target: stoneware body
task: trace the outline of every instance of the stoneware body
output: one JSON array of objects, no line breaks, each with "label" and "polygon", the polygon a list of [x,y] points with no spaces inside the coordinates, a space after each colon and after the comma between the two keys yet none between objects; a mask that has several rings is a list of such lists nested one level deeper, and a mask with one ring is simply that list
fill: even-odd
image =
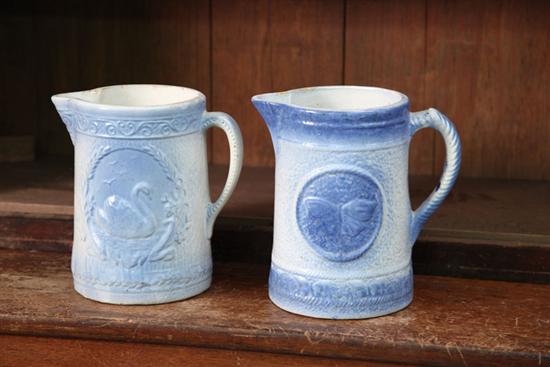
[{"label": "stoneware body", "polygon": [[[369,87],[337,86],[310,88],[255,96],[252,100],[269,127],[276,153],[276,176],[273,253],[269,283],[269,296],[276,305],[291,312],[314,317],[340,319],[376,317],[402,309],[412,301],[413,289],[411,250],[422,225],[441,203],[454,183],[460,166],[460,142],[454,127],[445,116],[434,109],[410,114],[408,98],[399,92]],[[433,127],[443,135],[447,149],[446,165],[440,184],[426,201],[415,211],[411,210],[408,183],[408,165],[409,143],[414,132],[425,127]]]},{"label": "stoneware body", "polygon": [[[205,112],[205,97],[198,91],[181,87],[154,85],[122,85],[56,95],[52,99],[71,136],[75,149],[74,226],[74,241],[72,257],[72,269],[75,289],[85,297],[106,303],[125,304],[150,304],[168,302],[193,296],[207,289],[211,282],[212,266],[210,240],[214,220],[236,185],[242,162],[242,141],[238,126],[227,114]],[[205,131],[213,125],[224,129],[230,141],[231,161],[228,181],[218,201],[211,203],[209,196]]]}]

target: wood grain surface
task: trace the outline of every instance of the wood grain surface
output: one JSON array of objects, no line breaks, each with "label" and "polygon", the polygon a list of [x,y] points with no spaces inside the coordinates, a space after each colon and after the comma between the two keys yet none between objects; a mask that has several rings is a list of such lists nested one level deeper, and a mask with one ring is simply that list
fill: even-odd
[{"label": "wood grain surface", "polygon": [[38,113],[36,96],[32,92],[36,86],[36,82],[34,78],[35,66],[33,61],[36,54],[33,41],[34,23],[31,15],[33,5],[29,2],[23,3],[16,0],[9,0],[4,3],[0,12],[0,41],[3,50],[0,62],[0,112],[0,137],[7,136],[35,135],[37,130],[36,122]]},{"label": "wood grain surface", "polygon": [[[347,10],[346,14],[345,83],[355,85],[369,85],[397,90],[409,96],[412,112],[428,108],[431,102],[425,99],[426,34],[426,9],[424,0],[390,1],[375,1],[351,0],[346,3]],[[410,173],[415,174],[434,174],[434,131],[424,130],[417,133],[412,141],[410,156]]]},{"label": "wood grain surface", "polygon": [[[80,4],[66,0],[47,2],[25,0],[6,4],[1,11],[0,38],[9,52],[0,62],[0,89],[2,93],[0,135],[35,135],[38,156],[73,156],[69,138],[49,99],[51,94],[119,83],[164,83],[184,85],[199,89],[207,95],[211,109],[225,111],[234,116],[242,128],[245,142],[245,164],[251,166],[273,166],[275,162],[267,128],[250,103],[251,95],[263,92],[323,84],[350,84],[375,85],[400,90],[410,97],[412,111],[436,106],[456,123],[464,144],[462,177],[475,177],[550,180],[550,125],[549,121],[550,49],[550,2],[542,0],[525,1],[489,0],[446,1],[418,0],[393,1],[359,0],[268,0],[240,1],[220,0],[200,1],[196,0],[152,2],[146,0],[113,2],[102,0]],[[432,131],[421,131],[412,141],[410,163],[411,173],[437,176],[441,170],[444,152],[441,138]],[[222,164],[227,162],[228,147],[222,132],[214,131],[210,151],[212,162]]]},{"label": "wood grain surface", "polygon": [[19,136],[14,135],[10,136],[0,136],[0,162],[16,162],[35,161],[35,139],[33,135],[29,135]]},{"label": "wood grain surface", "polygon": [[[255,94],[269,91],[271,87],[271,50],[269,42],[269,0],[248,1],[242,0],[232,1],[212,0],[212,83],[213,89],[212,110],[228,112],[237,121],[243,133],[245,165],[273,165],[274,157],[267,128],[252,106],[250,99]],[[226,136],[215,128],[213,135],[213,152],[212,159],[214,163],[227,164],[229,151]]]},{"label": "wood grain surface", "polygon": [[[550,138],[550,95],[547,90],[550,83],[550,2],[537,0],[528,2],[492,0],[486,1],[428,1],[427,40],[426,101],[447,114],[456,124],[463,142],[463,163],[461,174],[466,176],[538,179],[550,179],[550,145],[546,143]],[[441,166],[444,155],[443,141],[437,138],[436,162]]]},{"label": "wood grain surface", "polygon": [[183,85],[201,90],[208,98],[210,94],[210,43],[209,6],[208,2],[193,0],[180,1],[168,0],[160,3],[143,0],[110,2],[106,0],[78,3],[66,0],[56,0],[51,2],[25,1],[14,3],[13,8],[1,16],[10,23],[2,22],[3,32],[13,44],[9,53],[19,60],[2,60],[0,69],[9,77],[0,88],[10,88],[13,93],[3,93],[7,98],[0,108],[4,110],[3,116],[10,120],[10,124],[1,124],[0,134],[10,134],[12,124],[18,133],[34,133],[39,155],[72,157],[73,149],[67,132],[50,101],[51,94],[75,91],[116,84],[149,83]]},{"label": "wood grain surface", "polygon": [[[342,84],[343,53],[343,2],[338,0],[320,1],[234,1],[212,0],[212,57],[213,109],[227,112],[237,120],[242,130],[245,147],[245,164],[251,166],[273,166],[275,162],[271,140],[265,123],[249,101],[253,95],[272,91],[281,91],[293,88],[327,84]],[[228,161],[227,140],[221,131],[214,131],[214,142],[213,163],[224,164]]]},{"label": "wood grain surface", "polygon": [[101,304],[85,299],[72,290],[69,255],[50,252],[36,252],[0,250],[0,329],[1,334],[80,338],[233,349],[398,363],[405,363],[437,366],[540,366],[550,364],[550,286],[427,276],[415,276],[415,301],[406,309],[392,315],[368,320],[350,321],[319,320],[290,314],[275,307],[267,297],[267,266],[216,264],[213,285],[207,292],[186,301],[154,306],[118,306]]},{"label": "wood grain surface", "polygon": [[200,348],[177,345],[166,345],[73,339],[64,339],[37,337],[0,335],[0,345],[4,345],[0,357],[0,364],[4,367],[33,366],[80,367],[92,367],[103,366],[118,367],[122,366],[161,367],[177,366],[210,367],[232,366],[239,367],[277,367],[281,366],[296,367],[342,367],[346,366],[355,367],[389,367],[397,365],[346,359],[342,360],[285,354],[264,353],[239,350],[231,350],[211,348]]},{"label": "wood grain surface", "polygon": [[[449,197],[425,226],[414,248],[413,259],[416,273],[531,282],[550,283],[550,228],[547,223],[550,216],[550,184],[546,182],[490,180],[484,179],[460,179]],[[34,163],[1,164],[0,170],[12,172],[10,176],[0,180],[0,247],[19,249],[70,252],[72,240],[72,216],[73,210],[72,171],[65,166],[51,162],[38,164]],[[269,263],[273,232],[274,173],[272,168],[247,167],[243,171],[236,191],[216,222],[213,240],[213,252],[216,259],[222,261],[244,261],[252,263]],[[435,184],[434,178],[420,176],[411,178],[410,187],[413,208],[425,199]],[[216,197],[225,181],[227,168],[222,166],[210,166],[210,178],[212,198]]]},{"label": "wood grain surface", "polygon": [[[459,178],[457,184],[443,204],[425,226],[425,230],[441,237],[470,237],[484,240],[505,241],[508,236],[515,242],[519,235],[526,240],[531,238],[533,242],[543,243],[545,238],[550,236],[550,227],[547,222],[550,217],[550,184],[543,181],[480,179]],[[73,181],[72,168],[54,161],[46,163],[0,163],[0,171],[10,172],[9,176],[3,177],[0,181],[0,212],[4,215],[40,215],[44,218],[59,217],[72,219]],[[265,167],[245,167],[235,191],[221,215],[227,217],[273,218],[274,185],[274,169]],[[425,176],[411,176],[410,181],[410,193],[412,205],[414,209],[425,199],[435,186],[437,181],[433,178]],[[213,200],[221,190],[226,178],[227,166],[211,165],[209,170],[210,188]]]},{"label": "wood grain surface", "polygon": [[336,85],[343,84],[343,60],[344,56],[342,52],[344,45],[344,3],[339,0],[307,0],[301,1],[283,0],[271,1],[270,16],[270,27],[272,70],[272,91],[284,91],[289,89],[320,85]]}]

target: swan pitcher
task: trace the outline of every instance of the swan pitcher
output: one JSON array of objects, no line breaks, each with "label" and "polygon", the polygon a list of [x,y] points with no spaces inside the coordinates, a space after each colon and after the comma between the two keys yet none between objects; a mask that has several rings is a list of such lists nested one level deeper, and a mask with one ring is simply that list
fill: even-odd
[{"label": "swan pitcher", "polygon": [[[276,153],[276,175],[273,249],[269,285],[269,296],[276,305],[291,312],[314,317],[341,319],[373,317],[390,313],[406,307],[412,300],[413,288],[411,250],[423,224],[442,202],[455,182],[460,164],[460,141],[455,129],[446,117],[434,109],[410,114],[408,98],[399,92],[373,87],[336,86],[298,89],[286,92],[257,95],[251,99],[269,127]],[[446,164],[440,183],[426,201],[415,211],[411,211],[408,183],[408,154],[411,137],[418,129],[432,127],[443,135],[447,151]]]},{"label": "swan pitcher", "polygon": [[[168,302],[188,298],[206,290],[211,282],[212,267],[210,239],[215,218],[234,190],[242,165],[242,139],[236,122],[225,113],[205,112],[205,95],[195,90],[183,87],[156,85],[119,85],[79,92],[54,95],[52,100],[68,130],[75,148],[74,234],[72,268],[75,289],[85,297],[102,302],[120,304],[151,304]],[[216,202],[211,203],[208,187],[206,146],[205,132],[211,127],[223,128],[229,138],[231,154],[229,175],[224,189]]]}]

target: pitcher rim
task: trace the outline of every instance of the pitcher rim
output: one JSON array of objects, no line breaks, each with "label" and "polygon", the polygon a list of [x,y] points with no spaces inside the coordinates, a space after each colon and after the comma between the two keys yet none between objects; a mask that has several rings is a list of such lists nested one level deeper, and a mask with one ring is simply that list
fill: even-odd
[{"label": "pitcher rim", "polygon": [[[198,90],[192,88],[181,86],[166,84],[156,84],[139,83],[135,84],[117,84],[102,86],[90,89],[72,92],[60,93],[55,94],[51,98],[53,102],[63,99],[73,101],[86,107],[91,107],[103,111],[124,111],[128,112],[133,111],[158,111],[192,105],[206,101],[206,96]],[[78,97],[78,93],[95,92],[103,89],[118,88],[122,87],[166,87],[192,91],[197,95],[193,97],[185,100],[169,103],[149,105],[128,105],[107,103],[103,103],[91,101]]]},{"label": "pitcher rim", "polygon": [[[266,103],[281,105],[290,107],[304,111],[308,111],[322,113],[364,113],[376,111],[388,111],[409,104],[409,100],[408,96],[398,91],[386,88],[374,86],[346,85],[324,85],[320,86],[304,87],[277,92],[261,93],[252,97],[253,102],[257,101],[268,102]],[[379,106],[355,108],[329,108],[306,106],[294,103],[271,100],[265,97],[271,96],[289,94],[299,92],[321,90],[327,90],[329,89],[344,89],[374,90],[399,95],[399,100],[393,103]]]}]

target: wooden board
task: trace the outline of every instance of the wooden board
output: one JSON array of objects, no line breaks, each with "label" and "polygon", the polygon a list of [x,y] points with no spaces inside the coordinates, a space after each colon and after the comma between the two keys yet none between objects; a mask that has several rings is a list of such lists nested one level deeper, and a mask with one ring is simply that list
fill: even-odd
[{"label": "wooden board", "polygon": [[[479,233],[475,236],[446,236],[428,229],[420,237],[413,250],[413,265],[416,274],[445,275],[484,279],[503,280],[550,284],[550,241],[548,236],[539,236],[542,241],[537,242],[528,236],[511,236],[504,239],[494,238],[479,238]],[[270,264],[271,252],[273,236],[273,228],[271,219],[222,217],[217,220],[212,241],[212,251],[215,260],[222,262],[244,262],[254,264]],[[0,216],[0,248],[4,248],[37,251],[71,252],[73,237],[73,224],[71,219],[53,218]]]},{"label": "wooden board", "polygon": [[22,136],[0,136],[0,162],[17,162],[34,161],[35,157],[35,140],[33,135],[26,135]]},{"label": "wooden board", "polygon": [[[460,178],[447,199],[425,226],[425,231],[439,237],[474,238],[486,241],[505,241],[508,236],[515,242],[518,238],[535,243],[543,243],[550,234],[548,223],[550,216],[550,184],[542,181],[472,179]],[[45,218],[57,217],[72,218],[73,175],[71,167],[55,162],[43,162],[39,164],[33,163],[9,163],[0,164],[0,171],[9,173],[0,179],[0,211],[5,215],[39,215]],[[246,167],[243,171],[235,192],[222,212],[222,216],[241,218],[246,217],[271,219],[273,215],[274,187],[274,168]],[[410,176],[410,191],[413,208],[418,206],[428,195],[436,185],[436,179],[424,176]],[[210,170],[210,187],[213,199],[221,190],[226,180],[227,166],[211,165]]]},{"label": "wooden board", "polygon": [[[62,0],[57,0],[47,3],[33,2],[33,12],[26,15],[31,16],[35,24],[33,38],[26,41],[31,43],[37,52],[33,61],[36,72],[36,84],[33,91],[33,97],[36,101],[36,122],[37,156],[52,155],[73,159],[73,147],[68,133],[55,108],[50,99],[53,94],[76,91],[92,87],[81,82],[88,74],[90,79],[103,69],[98,59],[102,55],[93,55],[96,51],[92,42],[80,35],[84,23],[79,25],[79,13],[84,5]],[[96,58],[96,63],[92,69],[87,69],[81,59]],[[100,78],[96,80],[95,86],[100,86],[104,79]],[[84,45],[79,46],[81,41],[86,43],[86,49]],[[81,56],[80,46],[84,52]],[[98,32],[98,38],[103,34]]]},{"label": "wooden board", "polygon": [[0,335],[0,343],[3,347],[0,357],[0,363],[3,367],[32,366],[82,367],[103,365],[113,367],[127,366],[156,367],[160,366],[165,367],[173,366],[214,367],[228,366],[251,367],[285,366],[292,367],[342,367],[346,366],[357,367],[388,367],[396,366],[392,364],[347,360],[341,360],[304,356],[263,353],[238,350],[229,350],[213,348],[201,348],[182,346],[86,340],[80,339],[65,339],[36,337]]},{"label": "wooden board", "polygon": [[[464,144],[462,176],[550,180],[550,125],[548,121],[550,101],[546,89],[550,82],[550,25],[550,2],[539,0],[525,2],[498,0],[477,1],[373,0],[229,1],[167,0],[161,4],[144,0],[111,2],[103,0],[83,4],[62,0],[45,3],[30,0],[10,3],[3,7],[0,37],[9,51],[0,64],[0,90],[5,99],[0,108],[0,135],[35,135],[38,156],[73,156],[70,140],[49,99],[52,94],[118,83],[167,83],[191,86],[206,93],[212,109],[230,112],[240,124],[245,138],[245,164],[252,166],[273,166],[275,162],[267,128],[249,101],[255,93],[319,84],[350,84],[377,85],[399,90],[409,95],[413,111],[435,106],[455,121]],[[412,174],[439,175],[444,155],[442,140],[432,131],[421,131],[412,141],[410,162]],[[227,144],[222,132],[216,130],[210,149],[213,163],[227,163]]]},{"label": "wooden board", "polygon": [[33,46],[33,34],[35,25],[31,16],[32,10],[32,4],[28,2],[12,0],[3,3],[0,13],[0,42],[2,46],[2,57],[0,61],[0,138],[7,136],[35,135],[37,128],[36,124],[37,114],[37,102],[34,93],[36,77],[34,60],[37,53]]},{"label": "wooden board", "polygon": [[[34,24],[34,37],[20,42],[29,42],[37,48],[33,66],[37,69],[36,85],[28,91],[29,99],[38,103],[36,109],[38,128],[37,135],[39,154],[72,157],[73,151],[68,135],[50,100],[50,96],[56,93],[82,90],[101,86],[117,84],[148,83],[181,85],[198,89],[210,97],[210,60],[209,3],[201,1],[167,1],[160,3],[145,1],[121,1],[113,3],[105,0],[88,2],[81,4],[65,0],[57,0],[48,4],[37,2],[33,5],[34,13],[26,13],[27,19],[32,17]],[[23,124],[31,123],[25,120]]]},{"label": "wooden board", "polygon": [[443,366],[483,365],[488,366],[542,366],[550,364],[550,286],[426,276],[416,276],[414,301],[406,310],[387,316],[369,320],[347,321],[320,320],[293,315],[277,308],[268,300],[266,287],[268,266],[216,264],[213,285],[207,292],[186,301],[154,306],[116,306],[97,303],[81,297],[72,290],[69,254],[0,250],[0,334],[66,337],[233,349],[398,363]]},{"label": "wooden board", "polygon": [[[449,197],[425,226],[415,246],[413,260],[416,273],[463,276],[478,278],[550,283],[550,228],[547,223],[550,216],[550,185],[546,182],[460,179]],[[73,210],[72,171],[56,163],[41,164],[19,163],[0,165],[0,171],[11,173],[0,181],[0,247],[36,250],[69,251],[72,241],[72,216]],[[235,192],[217,220],[213,240],[213,250],[215,258],[222,261],[245,261],[253,263],[269,263],[273,232],[272,226],[274,181],[273,168],[258,168],[246,167]],[[414,208],[424,200],[435,184],[434,178],[411,177],[411,194]],[[210,166],[211,196],[216,197],[226,180],[227,168],[222,166]]]},{"label": "wooden board", "polygon": [[[212,0],[211,24],[212,28],[212,110],[229,113],[238,122],[243,134],[245,165],[273,165],[274,161],[273,151],[267,128],[249,101],[254,94],[271,91],[271,48],[269,40],[269,1],[265,0],[250,1],[242,0],[232,1]],[[229,151],[226,136],[215,128],[213,135],[213,144],[212,157],[214,163],[227,164]]]},{"label": "wooden board", "polygon": [[[446,114],[456,123],[463,142],[463,164],[461,172],[462,176],[534,179],[550,179],[550,122],[550,96],[547,89],[550,84],[550,22],[550,3],[546,1],[459,1],[428,1],[427,38],[427,100]],[[440,167],[444,156],[443,142],[438,138],[436,160]]]},{"label": "wooden board", "polygon": [[[251,166],[273,166],[275,162],[271,139],[265,124],[250,102],[251,97],[256,94],[305,86],[342,83],[343,55],[343,2],[338,0],[320,1],[234,1],[214,0],[212,4],[212,59],[213,109],[227,112],[237,120],[243,133],[245,148],[245,164]],[[222,132],[214,131],[213,163],[226,164],[228,160],[228,149],[226,139]]]},{"label": "wooden board", "polygon": [[[424,0],[390,1],[374,1],[352,0],[347,2],[346,22],[345,77],[345,84],[377,86],[396,90],[408,95],[413,111],[425,109],[431,105],[432,101],[425,98],[425,82],[424,73],[426,61],[426,5]],[[434,174],[434,131],[425,130],[415,134],[411,145],[410,162],[410,173],[415,174]]]},{"label": "wooden board", "polygon": [[74,178],[72,166],[66,162],[54,161],[43,161],[39,163],[33,162],[3,163],[0,166],[0,197],[2,212],[23,212],[50,217],[62,216],[66,218],[73,215],[73,184]]},{"label": "wooden board", "polygon": [[284,0],[279,0],[271,3],[270,14],[270,33],[272,69],[270,71],[273,91],[283,91],[295,88],[300,88],[319,85],[338,85],[343,84],[344,10],[344,3],[340,0],[305,0],[300,1]]}]

